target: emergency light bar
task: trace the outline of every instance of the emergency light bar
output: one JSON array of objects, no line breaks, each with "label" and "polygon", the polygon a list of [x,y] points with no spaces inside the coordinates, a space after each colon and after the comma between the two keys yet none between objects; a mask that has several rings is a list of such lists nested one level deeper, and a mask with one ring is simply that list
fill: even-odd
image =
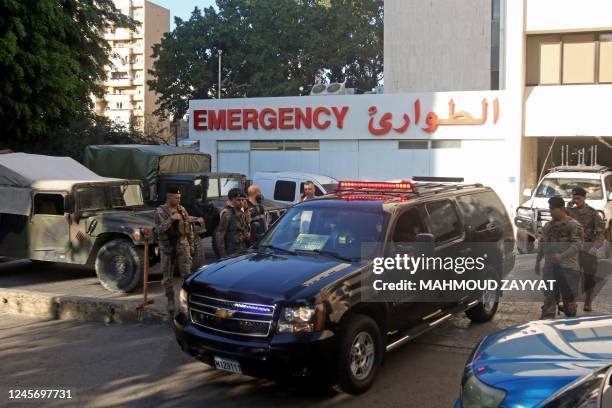
[{"label": "emergency light bar", "polygon": [[338,187],[338,191],[366,190],[375,191],[389,191],[414,192],[414,188],[412,183],[408,181],[396,182],[380,182],[358,181],[340,181]]}]

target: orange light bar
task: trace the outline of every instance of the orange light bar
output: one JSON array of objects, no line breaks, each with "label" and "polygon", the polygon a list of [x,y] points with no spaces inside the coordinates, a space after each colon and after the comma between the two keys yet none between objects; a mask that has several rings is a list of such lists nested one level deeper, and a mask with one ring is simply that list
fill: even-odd
[{"label": "orange light bar", "polygon": [[360,189],[364,189],[376,191],[390,190],[401,191],[414,191],[412,183],[408,181],[396,182],[378,182],[356,181],[340,181],[338,186],[338,190],[342,191]]}]

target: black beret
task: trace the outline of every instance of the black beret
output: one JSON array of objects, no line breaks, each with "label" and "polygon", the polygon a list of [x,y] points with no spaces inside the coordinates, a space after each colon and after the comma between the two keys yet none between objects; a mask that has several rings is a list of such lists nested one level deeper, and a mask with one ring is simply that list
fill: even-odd
[{"label": "black beret", "polygon": [[240,198],[246,198],[246,196],[243,191],[239,188],[231,188],[228,193],[228,197],[230,200]]},{"label": "black beret", "polygon": [[550,208],[564,208],[565,206],[565,202],[562,197],[556,196],[549,198],[548,203]]},{"label": "black beret", "polygon": [[166,188],[166,194],[181,194],[180,189],[178,186],[174,185],[168,185]]},{"label": "black beret", "polygon": [[572,190],[572,195],[576,195],[584,197],[586,197],[587,193],[585,189],[581,187],[577,187],[573,189]]}]

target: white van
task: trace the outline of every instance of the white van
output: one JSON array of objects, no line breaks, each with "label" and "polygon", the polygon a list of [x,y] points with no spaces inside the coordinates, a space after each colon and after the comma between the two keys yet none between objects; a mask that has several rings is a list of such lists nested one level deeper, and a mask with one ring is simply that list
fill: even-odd
[{"label": "white van", "polygon": [[560,166],[552,169],[542,179],[535,190],[527,189],[522,194],[530,198],[517,209],[515,224],[517,228],[517,247],[520,253],[528,253],[533,251],[545,223],[551,220],[550,212],[548,208],[548,199],[553,196],[560,196],[567,201],[571,200],[571,190],[576,187],[583,187],[587,192],[587,204],[597,210],[606,223],[606,238],[610,239],[612,212],[612,172],[609,168],[602,166]]},{"label": "white van", "polygon": [[316,196],[328,194],[336,191],[338,183],[336,179],[327,176],[304,173],[292,172],[256,172],[251,184],[256,185],[260,187],[265,198],[281,203],[288,204],[293,204],[299,202],[304,189],[304,183],[310,181],[314,183]]}]

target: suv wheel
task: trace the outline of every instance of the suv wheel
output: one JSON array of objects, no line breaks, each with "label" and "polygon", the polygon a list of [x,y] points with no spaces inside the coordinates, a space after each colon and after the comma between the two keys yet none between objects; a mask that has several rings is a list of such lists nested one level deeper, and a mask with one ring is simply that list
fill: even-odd
[{"label": "suv wheel", "polygon": [[482,292],[481,298],[478,304],[465,312],[466,315],[472,322],[481,323],[490,321],[496,313],[499,305],[499,290],[486,290]]},{"label": "suv wheel", "polygon": [[107,290],[115,292],[129,292],[140,287],[142,283],[144,268],[144,252],[142,248],[134,246],[131,242],[121,239],[116,239],[106,243],[101,247],[96,256],[95,267],[96,273],[101,283]]},{"label": "suv wheel", "polygon": [[371,318],[363,315],[355,315],[348,318],[344,325],[340,339],[338,365],[338,381],[342,390],[351,394],[360,394],[370,388],[373,383],[382,359],[383,349],[383,342],[379,327]]}]

